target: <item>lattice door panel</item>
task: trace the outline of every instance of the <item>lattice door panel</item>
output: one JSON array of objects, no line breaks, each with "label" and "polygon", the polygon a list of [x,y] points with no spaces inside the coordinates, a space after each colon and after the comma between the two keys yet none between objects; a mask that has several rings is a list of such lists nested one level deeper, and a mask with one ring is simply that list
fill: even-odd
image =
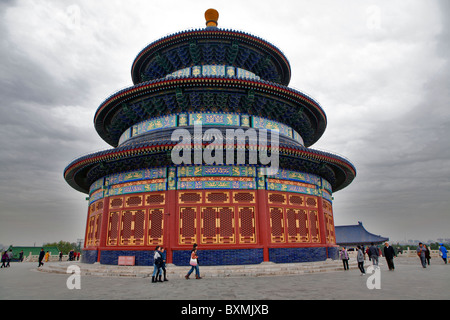
[{"label": "lattice door panel", "polygon": [[291,209],[293,208],[290,208],[286,209],[286,222],[287,238],[288,242],[292,243],[296,243],[301,242],[300,231],[299,210]]},{"label": "lattice door panel", "polygon": [[119,231],[118,233],[119,226],[120,212],[111,212],[109,213],[108,226],[107,239],[106,244],[109,245],[117,245]]},{"label": "lattice door panel", "polygon": [[318,212],[315,210],[310,210],[309,213],[310,223],[310,228],[311,242],[320,242],[319,222],[318,217]]},{"label": "lattice door panel", "polygon": [[95,215],[94,231],[93,234],[93,245],[99,245],[100,241],[100,234],[102,217],[102,213]]},{"label": "lattice door panel", "polygon": [[300,209],[298,212],[299,232],[299,238],[301,242],[310,242],[309,225],[309,223],[308,214],[306,210]]},{"label": "lattice door panel", "polygon": [[332,216],[328,214],[324,214],[325,221],[326,225],[326,239],[328,243],[335,243],[335,230],[334,226],[333,217]]},{"label": "lattice door panel", "polygon": [[285,234],[284,215],[283,208],[274,207],[270,207],[269,210],[270,222],[271,238],[271,242],[274,243],[284,243],[285,241]]},{"label": "lattice door panel", "polygon": [[129,211],[123,211],[122,214],[121,221],[120,238],[119,245],[144,245],[145,223],[145,210],[137,210],[133,211]]},{"label": "lattice door panel", "polygon": [[219,204],[225,203],[229,203],[230,201],[229,193],[227,192],[206,192],[205,195],[205,202],[209,204],[212,203],[221,203]]},{"label": "lattice door panel", "polygon": [[148,245],[159,245],[163,244],[164,224],[164,209],[160,208],[154,209],[149,209],[148,220],[148,242],[147,240]]},{"label": "lattice door panel", "polygon": [[196,238],[197,230],[196,226],[197,224],[197,207],[180,207],[179,212],[180,216],[179,217],[179,244],[193,244],[197,242],[197,236]]},{"label": "lattice door panel", "polygon": [[230,244],[235,243],[235,218],[234,207],[223,207],[218,209],[218,226],[219,232],[218,237],[219,243],[224,244]]},{"label": "lattice door panel", "polygon": [[87,241],[86,240],[87,245],[95,245],[94,232],[95,228],[96,216],[91,216],[90,218],[89,216],[88,224]]},{"label": "lattice door panel", "polygon": [[201,224],[200,228],[201,232],[201,244],[213,244],[218,242],[218,219],[217,208],[211,207],[201,208]]},{"label": "lattice door panel", "polygon": [[256,228],[255,215],[255,211],[254,207],[238,207],[239,223],[239,239],[240,243],[256,243]]},{"label": "lattice door panel", "polygon": [[248,203],[254,204],[256,201],[256,197],[254,192],[233,192],[232,195],[233,193],[232,199],[233,197],[233,202],[238,203],[243,203],[241,204]]},{"label": "lattice door panel", "polygon": [[145,201],[146,205],[152,206],[156,205],[160,206],[165,204],[165,194],[161,193],[162,194],[152,194],[148,195],[145,197]]},{"label": "lattice door panel", "polygon": [[234,207],[203,207],[201,210],[201,243],[206,244],[214,244],[235,243],[235,228]]}]

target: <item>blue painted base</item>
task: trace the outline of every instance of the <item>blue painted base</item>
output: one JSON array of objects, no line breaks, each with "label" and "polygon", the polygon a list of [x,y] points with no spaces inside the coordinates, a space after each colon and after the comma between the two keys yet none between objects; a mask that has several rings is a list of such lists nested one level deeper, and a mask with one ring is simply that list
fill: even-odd
[{"label": "blue painted base", "polygon": [[[263,248],[256,249],[238,249],[216,250],[199,250],[199,263],[204,266],[225,265],[238,265],[259,264],[263,262]],[[291,263],[308,262],[323,261],[329,258],[338,260],[339,248],[335,247],[328,248],[320,247],[311,248],[269,248],[269,261],[276,263]],[[110,250],[103,250],[100,256],[100,264],[117,265],[119,256],[135,256],[135,265],[140,266],[152,266],[154,251]],[[182,250],[173,252],[172,264],[179,266],[189,266],[190,254],[191,250]],[[93,263],[97,262],[98,256],[97,250],[84,250],[81,261],[84,263]]]},{"label": "blue painted base", "polygon": [[81,257],[81,262],[83,263],[87,263],[92,264],[96,262],[97,262],[98,257],[98,253],[97,250],[82,250]]},{"label": "blue painted base", "polygon": [[[203,266],[222,265],[235,265],[258,264],[263,262],[263,249],[231,249],[227,250],[198,250],[198,257],[199,264]],[[191,252],[190,250],[184,251],[173,251],[173,264],[179,266],[189,266]]]},{"label": "blue painted base", "polygon": [[316,248],[269,248],[269,261],[276,263],[291,263],[308,262],[323,261],[327,259],[327,255],[326,248],[322,247]]}]

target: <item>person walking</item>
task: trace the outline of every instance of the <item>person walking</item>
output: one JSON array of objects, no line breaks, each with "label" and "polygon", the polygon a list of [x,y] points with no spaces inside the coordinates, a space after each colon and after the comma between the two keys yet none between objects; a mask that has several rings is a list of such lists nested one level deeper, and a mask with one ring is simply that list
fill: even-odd
[{"label": "person walking", "polygon": [[8,253],[7,251],[7,263],[6,267],[10,267],[10,263],[13,257],[13,253],[11,248]]},{"label": "person walking", "polygon": [[22,262],[23,262],[23,258],[24,260],[23,256],[24,254],[22,249],[19,254],[19,261]]},{"label": "person walking", "polygon": [[357,246],[357,258],[358,268],[360,269],[361,273],[361,275],[365,275],[364,263],[365,257],[363,249],[362,250],[361,246]]},{"label": "person walking", "polygon": [[160,250],[160,246],[156,246],[154,253],[154,268],[152,276],[152,283],[154,283],[158,282],[158,277],[160,274],[161,265],[162,261],[162,256]]},{"label": "person walking", "polygon": [[196,279],[202,279],[200,275],[198,260],[197,248],[197,244],[194,244],[193,249],[191,252],[190,261],[191,268],[185,277],[187,279],[189,279],[190,274],[195,270],[196,272]]},{"label": "person walking", "polygon": [[45,264],[41,261],[44,259],[45,253],[44,249],[42,248],[41,247],[41,252],[40,250],[38,261],[39,261],[38,268],[44,265]]},{"label": "person walking", "polygon": [[444,247],[443,243],[440,243],[439,252],[439,254],[443,260],[446,265],[447,263],[447,252],[448,252],[446,248]]},{"label": "person walking", "polygon": [[344,269],[344,270],[348,270],[349,268],[348,262],[349,258],[348,252],[347,251],[345,247],[343,247],[341,251],[341,253],[340,257],[343,263]]},{"label": "person walking", "polygon": [[392,246],[390,246],[388,242],[385,242],[384,252],[383,253],[387,262],[388,267],[390,271],[393,271],[395,269],[394,264],[394,257],[396,257],[396,254]]},{"label": "person walking", "polygon": [[378,267],[379,253],[379,249],[373,244],[375,243],[371,243],[371,245],[368,250],[369,259],[371,260],[373,265]]},{"label": "person walking", "polygon": [[423,268],[426,268],[426,252],[427,250],[421,242],[420,241],[419,246],[416,250],[417,254],[419,257]]},{"label": "person walking", "polygon": [[1,260],[2,264],[0,268],[1,268],[5,267],[6,269],[6,263],[8,258],[7,251],[5,251],[2,255]]},{"label": "person walking", "polygon": [[45,254],[45,262],[48,262],[50,255],[49,251],[48,250]]},{"label": "person walking", "polygon": [[430,258],[431,260],[430,252],[429,248],[424,244],[425,250],[426,248],[425,257],[428,265],[430,265]]},{"label": "person walking", "polygon": [[[163,281],[168,281],[166,273],[166,264],[165,266],[166,260],[166,255],[165,248],[163,247],[161,247],[160,251],[161,257],[162,255],[161,265],[159,270],[162,270],[164,278]],[[159,281],[161,281],[161,275],[159,275]]]}]

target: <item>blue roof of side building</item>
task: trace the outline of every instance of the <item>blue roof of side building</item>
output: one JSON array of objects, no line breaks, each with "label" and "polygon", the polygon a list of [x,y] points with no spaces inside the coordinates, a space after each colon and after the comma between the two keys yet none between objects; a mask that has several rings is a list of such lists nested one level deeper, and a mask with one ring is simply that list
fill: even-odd
[{"label": "blue roof of side building", "polygon": [[389,238],[378,235],[373,234],[367,231],[363,226],[362,222],[358,221],[358,225],[336,226],[335,225],[336,244],[341,245],[360,244],[381,243],[389,240]]}]

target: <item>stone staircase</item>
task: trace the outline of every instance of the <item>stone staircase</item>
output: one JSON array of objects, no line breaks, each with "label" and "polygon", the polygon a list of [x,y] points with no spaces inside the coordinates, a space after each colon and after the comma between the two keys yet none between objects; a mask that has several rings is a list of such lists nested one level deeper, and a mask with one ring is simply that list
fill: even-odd
[{"label": "stone staircase", "polygon": [[[266,262],[256,265],[241,265],[219,266],[200,266],[200,270],[202,278],[225,277],[247,277],[276,276],[295,275],[322,272],[344,271],[342,261],[329,259],[325,261],[297,263],[288,263],[278,264],[270,262]],[[131,277],[142,278],[151,277],[153,272],[153,266],[125,266],[94,264],[87,264],[76,261],[70,262],[48,263],[37,270],[43,272],[58,273],[63,274],[72,273],[73,271],[67,272],[69,266],[74,265],[79,267],[81,275],[112,277]],[[172,279],[183,278],[190,269],[190,266],[176,266],[168,263],[166,266],[167,273],[167,277]],[[357,264],[354,258],[349,261],[349,269],[357,269]]]}]

